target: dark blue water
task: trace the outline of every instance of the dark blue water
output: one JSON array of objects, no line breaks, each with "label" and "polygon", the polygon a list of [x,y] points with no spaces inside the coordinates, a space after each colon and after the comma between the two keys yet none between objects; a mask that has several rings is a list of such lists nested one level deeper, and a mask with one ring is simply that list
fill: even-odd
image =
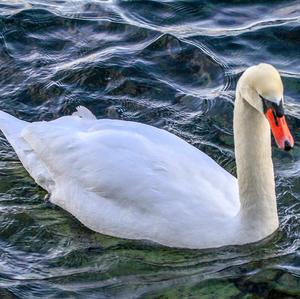
[{"label": "dark blue water", "polygon": [[235,174],[232,123],[234,92],[237,80],[246,67],[262,62],[271,63],[279,69],[284,81],[287,118],[296,141],[296,146],[292,153],[283,153],[274,147],[273,152],[280,219],[280,229],[270,238],[255,244],[206,250],[181,250],[152,245],[141,241],[131,241],[104,236],[88,230],[69,214],[44,202],[45,192],[35,185],[2,135],[0,142],[0,298],[223,298],[300,298],[300,130],[300,1],[127,1],[16,1],[0,1],[0,108],[25,120],[48,120],[73,112],[78,104],[86,105],[100,118],[115,118],[147,123],[174,133],[208,154],[231,173]]}]

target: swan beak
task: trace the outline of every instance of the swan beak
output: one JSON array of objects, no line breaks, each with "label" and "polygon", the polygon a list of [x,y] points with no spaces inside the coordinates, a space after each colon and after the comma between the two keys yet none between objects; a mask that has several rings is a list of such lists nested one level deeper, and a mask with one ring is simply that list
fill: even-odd
[{"label": "swan beak", "polygon": [[276,109],[269,108],[265,113],[265,115],[269,122],[273,135],[278,147],[283,150],[288,151],[293,148],[294,144],[294,140],[291,134],[285,119],[285,116],[281,113],[277,113]]}]

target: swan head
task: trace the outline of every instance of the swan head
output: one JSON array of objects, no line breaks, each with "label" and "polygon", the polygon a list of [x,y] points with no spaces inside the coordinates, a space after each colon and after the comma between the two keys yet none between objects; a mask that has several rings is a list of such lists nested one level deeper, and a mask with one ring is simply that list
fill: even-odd
[{"label": "swan head", "polygon": [[285,119],[284,112],[283,85],[280,75],[276,68],[269,64],[261,63],[261,64],[250,67],[243,73],[238,83],[238,91],[241,97],[246,101],[260,113],[262,113],[267,119],[270,125],[275,141],[280,149],[287,151],[294,147],[294,140],[291,134]]}]

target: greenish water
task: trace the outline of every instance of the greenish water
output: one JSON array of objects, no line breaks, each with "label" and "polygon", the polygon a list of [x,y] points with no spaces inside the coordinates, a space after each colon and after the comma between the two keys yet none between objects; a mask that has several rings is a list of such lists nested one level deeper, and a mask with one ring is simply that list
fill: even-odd
[{"label": "greenish water", "polygon": [[296,148],[287,154],[273,147],[280,225],[280,229],[266,240],[255,244],[206,250],[192,250],[172,249],[140,241],[125,240],[101,235],[87,229],[66,212],[45,202],[45,192],[35,185],[2,135],[0,137],[0,298],[248,298],[300,298],[300,146],[300,5],[299,1],[186,1],[64,1],[19,1],[0,1],[0,108],[23,119],[31,121],[53,118],[68,114],[79,104],[87,105],[99,118],[116,118],[141,122],[163,128],[179,136],[208,154],[231,173],[235,174],[232,127],[234,92],[237,79],[246,67],[261,62],[273,63],[280,71],[284,82],[287,119],[296,141]]}]

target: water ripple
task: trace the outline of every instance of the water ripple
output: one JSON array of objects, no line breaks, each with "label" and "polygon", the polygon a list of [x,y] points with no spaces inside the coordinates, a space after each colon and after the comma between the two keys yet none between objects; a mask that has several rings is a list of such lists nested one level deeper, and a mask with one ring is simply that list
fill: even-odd
[{"label": "water ripple", "polygon": [[1,134],[0,142],[0,298],[11,298],[171,298],[296,298],[300,295],[299,283],[300,157],[299,143],[300,137],[300,80],[299,57],[300,10],[299,1],[275,1],[268,3],[261,1],[221,1],[215,2],[197,1],[66,1],[15,0],[9,2],[0,0],[0,108],[27,120],[51,119],[72,112],[77,105],[83,104],[92,109],[96,116],[138,121],[163,128],[183,138],[209,155],[232,174],[236,172],[233,149],[232,115],[236,82],[246,67],[263,61],[274,64],[281,72],[284,81],[287,118],[295,135],[296,145],[293,153],[283,153],[274,148],[273,157],[276,173],[276,185],[280,223],[280,229],[264,241],[244,246],[235,246],[206,250],[183,250],[166,248],[143,241],[124,240],[101,235],[88,230],[69,214],[44,202],[44,193],[28,176],[11,148]]}]

